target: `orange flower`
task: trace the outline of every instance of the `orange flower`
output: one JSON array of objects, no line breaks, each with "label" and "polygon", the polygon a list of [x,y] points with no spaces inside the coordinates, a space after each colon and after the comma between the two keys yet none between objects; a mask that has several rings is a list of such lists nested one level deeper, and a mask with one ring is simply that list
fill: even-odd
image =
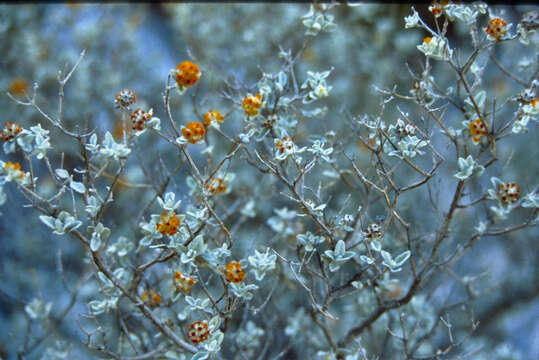
[{"label": "orange flower", "polygon": [[191,342],[195,344],[197,344],[204,341],[208,339],[210,335],[210,332],[208,327],[208,323],[205,321],[196,321],[192,323],[189,325],[188,336]]},{"label": "orange flower", "polygon": [[224,270],[225,277],[228,282],[232,282],[236,284],[240,283],[244,280],[246,275],[245,271],[242,266],[241,263],[237,262],[231,262],[226,265],[226,266]]},{"label": "orange flower", "polygon": [[472,135],[472,140],[475,145],[477,145],[481,140],[481,136],[487,135],[488,133],[488,129],[484,121],[482,121],[479,117],[472,122],[470,122],[469,129],[471,137]]},{"label": "orange flower", "polygon": [[165,235],[169,235],[171,236],[175,234],[178,230],[181,223],[180,219],[176,215],[174,211],[168,212],[163,212],[160,220],[156,225],[158,231]]},{"label": "orange flower", "polygon": [[189,87],[195,84],[199,80],[201,73],[197,65],[189,61],[185,61],[177,66],[176,71],[176,81],[179,87],[185,87],[183,88]]},{"label": "orange flower", "polygon": [[488,23],[485,32],[489,35],[494,38],[498,41],[504,36],[507,34],[507,22],[504,20],[500,18],[492,18]]},{"label": "orange flower", "polygon": [[180,272],[182,271],[176,271],[174,274],[174,283],[177,291],[182,291],[188,293],[192,292],[191,291],[191,287],[195,284],[195,280],[192,278],[185,276]]},{"label": "orange flower", "polygon": [[204,114],[204,124],[206,127],[210,126],[212,122],[216,122],[221,123],[224,121],[224,118],[219,111],[215,110],[211,110]]},{"label": "orange flower", "polygon": [[426,37],[425,37],[423,41],[427,44],[431,42],[432,38],[428,36]]},{"label": "orange flower", "polygon": [[225,193],[227,190],[227,184],[225,180],[221,178],[216,177],[209,180],[207,184],[205,186],[206,190],[215,195]]},{"label": "orange flower", "polygon": [[14,122],[6,122],[4,125],[4,129],[0,131],[0,135],[3,140],[6,141],[10,141],[14,139],[22,130],[22,129],[18,123]]},{"label": "orange flower", "polygon": [[182,127],[182,132],[183,136],[187,139],[189,143],[194,144],[195,144],[203,139],[205,135],[206,131],[206,130],[202,124],[198,122],[189,122],[188,124],[187,122],[187,127]]},{"label": "orange flower", "polygon": [[150,303],[148,304],[152,306],[157,306],[161,304],[162,300],[161,296],[153,290],[148,291],[144,291],[141,297],[141,300],[146,303]]},{"label": "orange flower", "polygon": [[25,80],[21,78],[17,78],[12,81],[8,90],[11,94],[21,96],[25,95],[28,91],[29,85],[28,87],[28,83]]},{"label": "orange flower", "polygon": [[243,101],[242,106],[245,112],[248,116],[256,116],[259,112],[259,110],[262,105],[262,95],[260,94],[256,94],[255,96],[251,95],[246,96]]}]

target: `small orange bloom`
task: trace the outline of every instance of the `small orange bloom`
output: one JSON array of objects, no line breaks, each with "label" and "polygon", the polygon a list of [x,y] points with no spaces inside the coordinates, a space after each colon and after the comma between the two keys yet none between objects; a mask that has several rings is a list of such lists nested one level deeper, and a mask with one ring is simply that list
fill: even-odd
[{"label": "small orange bloom", "polygon": [[161,304],[162,300],[161,296],[155,292],[153,289],[148,292],[149,291],[144,291],[141,297],[141,300],[146,303],[150,303],[148,304],[152,306],[157,306]]},{"label": "small orange bloom", "polygon": [[215,122],[222,123],[224,120],[224,118],[219,111],[215,110],[211,110],[204,114],[204,124],[207,128],[211,123],[217,121]]},{"label": "small orange bloom", "polygon": [[176,71],[177,69],[176,76],[176,81],[179,87],[189,87],[195,84],[199,80],[201,73],[197,65],[189,61],[185,61],[177,66]]},{"label": "small orange bloom", "polygon": [[226,265],[226,266],[224,270],[225,277],[228,282],[232,282],[236,284],[240,283],[244,280],[246,275],[245,271],[242,266],[241,263],[237,262],[231,262]]},{"label": "small orange bloom", "polygon": [[256,116],[259,112],[259,110],[262,105],[262,95],[260,94],[256,94],[255,96],[251,95],[246,96],[243,101],[242,106],[245,112],[248,116]]},{"label": "small orange bloom", "polygon": [[175,234],[178,230],[181,223],[180,219],[176,215],[174,211],[168,212],[163,212],[160,220],[156,225],[158,231],[165,235],[169,235],[171,236]]},{"label": "small orange bloom", "polygon": [[0,131],[0,135],[3,140],[6,141],[11,141],[23,130],[17,122],[6,122],[4,125],[4,129]]},{"label": "small orange bloom", "polygon": [[28,91],[29,86],[27,82],[23,79],[21,78],[16,78],[18,79],[14,79],[11,83],[8,91],[12,94],[14,95],[21,96],[25,95]]},{"label": "small orange bloom", "polygon": [[482,121],[479,117],[472,122],[470,122],[469,129],[471,137],[472,135],[472,140],[475,145],[477,145],[481,140],[481,136],[487,135],[488,133],[488,129],[484,121]]},{"label": "small orange bloom", "polygon": [[182,132],[183,136],[187,139],[189,143],[194,144],[195,144],[203,139],[205,135],[206,131],[206,130],[202,124],[198,122],[189,122],[186,127],[182,127]]},{"label": "small orange bloom", "polygon": [[176,271],[174,274],[174,283],[177,291],[182,291],[186,293],[190,293],[191,291],[191,287],[195,284],[195,280],[192,278],[185,276],[180,272],[182,271]]},{"label": "small orange bloom", "polygon": [[427,44],[431,42],[432,38],[428,36],[426,37],[425,37],[423,41]]},{"label": "small orange bloom", "polygon": [[189,325],[188,336],[191,342],[195,344],[197,344],[204,341],[208,339],[210,335],[210,332],[208,327],[208,323],[205,321],[196,321]]},{"label": "small orange bloom", "polygon": [[492,18],[488,23],[485,32],[489,35],[497,40],[497,41],[507,34],[507,22],[504,20],[500,18]]},{"label": "small orange bloom", "polygon": [[206,190],[210,192],[212,194],[216,195],[225,193],[227,190],[227,182],[222,178],[220,178],[216,177],[209,180],[208,182],[205,186]]},{"label": "small orange bloom", "polygon": [[21,169],[21,167],[20,163],[16,162],[17,163],[12,163],[8,161],[4,166],[9,169],[14,170],[12,171],[17,171]]}]

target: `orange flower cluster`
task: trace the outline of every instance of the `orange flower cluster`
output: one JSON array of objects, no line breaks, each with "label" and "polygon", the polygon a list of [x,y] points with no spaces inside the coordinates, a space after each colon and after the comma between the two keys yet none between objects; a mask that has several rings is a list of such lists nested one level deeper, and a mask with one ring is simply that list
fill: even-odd
[{"label": "orange flower cluster", "polygon": [[244,280],[246,275],[245,271],[242,266],[241,263],[237,262],[231,262],[226,265],[226,266],[224,270],[225,277],[228,282],[232,282],[236,284],[240,283]]},{"label": "orange flower cluster", "polygon": [[192,323],[191,323],[189,327],[188,336],[191,342],[195,344],[197,344],[204,341],[208,339],[210,335],[210,332],[208,327],[208,323],[205,321],[196,321]]},{"label": "orange flower cluster", "polygon": [[191,287],[195,284],[195,280],[192,278],[185,276],[180,272],[182,271],[176,271],[174,274],[174,284],[176,288],[176,291],[182,291],[186,293],[190,293],[191,291]]},{"label": "orange flower cluster", "polygon": [[243,101],[242,106],[245,112],[248,116],[256,116],[259,112],[259,110],[262,105],[262,95],[260,94],[256,94],[255,96],[251,95],[246,96]]},{"label": "orange flower cluster", "polygon": [[14,95],[21,96],[25,95],[28,91],[29,86],[27,82],[23,79],[17,78],[12,81],[9,87],[9,93],[10,93]]},{"label": "orange flower cluster", "polygon": [[136,94],[131,90],[127,89],[123,89],[116,95],[115,100],[116,107],[123,108],[127,108],[131,105],[135,103],[137,101],[136,96]]},{"label": "orange flower cluster", "polygon": [[148,291],[144,291],[141,297],[141,300],[145,303],[147,303],[152,306],[157,306],[161,304],[162,300],[161,296],[153,290]]},{"label": "orange flower cluster", "polygon": [[507,34],[507,22],[504,20],[500,18],[492,18],[488,23],[485,32],[492,37],[499,41],[501,38]]},{"label": "orange flower cluster", "polygon": [[183,136],[187,139],[189,143],[194,144],[195,144],[203,139],[205,135],[206,131],[205,127],[200,123],[198,122],[189,122],[186,127],[182,127],[182,132]]},{"label": "orange flower cluster", "polygon": [[498,186],[498,190],[497,192],[501,202],[505,205],[509,205],[519,200],[520,188],[518,184],[514,183],[506,183]]},{"label": "orange flower cluster", "polygon": [[156,225],[158,231],[165,235],[169,235],[171,236],[175,234],[178,230],[181,223],[180,219],[176,215],[174,211],[168,212],[163,212],[160,220]]},{"label": "orange flower cluster", "polygon": [[132,127],[133,130],[142,131],[144,128],[144,124],[149,120],[152,118],[152,114],[146,112],[140,108],[138,108],[132,113],[131,117]]},{"label": "orange flower cluster", "polygon": [[211,193],[212,194],[216,195],[225,193],[227,190],[227,182],[222,178],[220,178],[216,177],[209,180],[207,184],[205,185],[205,189]]},{"label": "orange flower cluster", "polygon": [[471,137],[472,135],[472,140],[475,145],[477,145],[481,140],[481,136],[487,135],[488,133],[488,129],[484,121],[479,118],[478,118],[471,122],[470,121],[469,129]]},{"label": "orange flower cluster", "polygon": [[4,129],[0,131],[0,135],[3,140],[6,141],[11,141],[23,130],[17,122],[6,122],[4,125]]},{"label": "orange flower cluster", "polygon": [[224,121],[224,118],[219,111],[215,110],[211,110],[204,114],[204,124],[206,127],[210,126],[212,122],[216,122],[221,123]]},{"label": "orange flower cluster", "polygon": [[23,179],[25,175],[26,174],[22,171],[21,170],[21,166],[19,162],[12,163],[8,161],[8,162],[4,164],[4,167],[9,170],[14,171],[18,171],[19,173],[19,178]]},{"label": "orange flower cluster", "polygon": [[176,71],[177,69],[176,76],[176,81],[179,87],[185,87],[183,88],[189,87],[195,84],[199,80],[201,73],[197,65],[189,61],[185,61],[177,66]]}]

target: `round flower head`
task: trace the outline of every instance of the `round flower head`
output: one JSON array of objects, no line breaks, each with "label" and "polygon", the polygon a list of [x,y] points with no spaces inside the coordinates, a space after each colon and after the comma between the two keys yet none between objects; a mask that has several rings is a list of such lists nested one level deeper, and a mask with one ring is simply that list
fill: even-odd
[{"label": "round flower head", "polygon": [[208,339],[210,335],[210,331],[208,327],[208,323],[205,321],[196,321],[192,323],[191,323],[189,327],[188,333],[188,337],[191,342],[195,344],[198,344]]},{"label": "round flower head", "polygon": [[259,112],[259,110],[262,105],[262,96],[261,94],[257,94],[255,95],[249,95],[245,97],[243,101],[242,106],[245,112],[248,116],[256,116]]},{"label": "round flower head", "polygon": [[144,126],[146,122],[150,120],[152,117],[152,115],[149,111],[148,113],[143,110],[139,108],[138,108],[132,113],[131,117],[132,127],[133,130],[140,131],[144,130]]},{"label": "round flower head", "polygon": [[123,89],[116,95],[115,99],[115,103],[117,108],[129,108],[129,106],[133,104],[137,101],[136,96],[136,94],[131,90],[127,89]]},{"label": "round flower head", "polygon": [[202,124],[198,122],[189,122],[186,127],[182,127],[182,134],[185,139],[191,144],[195,144],[200,141],[203,140],[204,136],[205,136],[206,130]]},{"label": "round flower head", "polygon": [[470,122],[469,127],[470,134],[472,138],[473,143],[477,145],[481,140],[481,136],[487,135],[488,133],[488,129],[484,121],[482,121],[479,117],[472,122]]},{"label": "round flower head", "polygon": [[226,276],[226,281],[236,283],[234,284],[238,284],[240,283],[244,280],[246,275],[245,271],[242,266],[241,263],[237,262],[231,262],[226,265],[226,266],[224,270],[225,278]]},{"label": "round flower head", "polygon": [[182,291],[186,293],[190,293],[191,291],[191,287],[195,284],[195,280],[192,278],[185,276],[180,272],[182,271],[176,271],[174,274],[174,284],[177,292],[178,291]]},{"label": "round flower head", "polygon": [[518,184],[514,183],[505,183],[498,186],[498,189],[497,193],[500,200],[504,205],[510,205],[518,201],[520,192],[520,188]]},{"label": "round flower head", "polygon": [[6,122],[4,125],[4,129],[1,130],[0,133],[1,138],[5,141],[10,141],[14,140],[17,135],[22,131],[22,129],[18,123],[14,122]]},{"label": "round flower head", "polygon": [[366,231],[366,237],[368,240],[377,239],[382,237],[382,230],[379,224],[377,223],[372,223],[368,225]]},{"label": "round flower head", "polygon": [[9,93],[13,94],[14,95],[21,96],[25,95],[28,91],[29,87],[27,82],[23,79],[18,78],[13,80],[9,87]]},{"label": "round flower head", "polygon": [[488,23],[486,29],[485,27],[485,32],[492,38],[498,41],[502,38],[507,34],[508,26],[507,22],[504,20],[500,18],[492,18]]},{"label": "round flower head", "polygon": [[157,230],[164,235],[169,235],[171,236],[177,233],[178,230],[181,223],[180,219],[176,215],[174,211],[168,212],[163,212],[160,220],[156,225]]},{"label": "round flower head", "polygon": [[213,123],[222,123],[224,120],[224,118],[219,111],[215,110],[211,110],[204,114],[204,124],[207,128],[208,127]]},{"label": "round flower head", "polygon": [[191,86],[195,84],[199,80],[201,73],[197,65],[189,61],[185,61],[177,66],[176,71],[176,81],[179,88],[186,88]]}]

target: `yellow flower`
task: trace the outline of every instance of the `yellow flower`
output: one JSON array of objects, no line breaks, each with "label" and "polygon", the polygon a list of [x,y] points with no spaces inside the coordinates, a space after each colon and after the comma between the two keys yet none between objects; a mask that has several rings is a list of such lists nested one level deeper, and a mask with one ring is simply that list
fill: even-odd
[{"label": "yellow flower", "polygon": [[243,101],[242,106],[245,112],[248,116],[256,116],[259,112],[259,110],[262,105],[262,95],[260,94],[256,94],[255,96],[251,95],[246,96]]},{"label": "yellow flower", "polygon": [[226,265],[226,266],[224,270],[225,278],[226,276],[226,281],[235,283],[236,284],[240,283],[244,280],[246,275],[245,271],[242,266],[241,263],[237,262],[231,262]]},{"label": "yellow flower", "polygon": [[472,140],[475,145],[477,145],[481,140],[481,136],[487,135],[488,133],[488,129],[484,121],[482,121],[479,117],[472,122],[470,122],[469,129],[471,137],[472,135]]},{"label": "yellow flower", "polygon": [[224,118],[219,111],[215,110],[211,110],[204,114],[204,124],[207,128],[208,127],[214,122],[222,123],[224,120]]},{"label": "yellow flower", "polygon": [[177,233],[178,230],[181,223],[180,219],[176,215],[174,211],[168,212],[163,212],[160,220],[156,225],[158,231],[165,235],[169,235],[171,236]]}]

